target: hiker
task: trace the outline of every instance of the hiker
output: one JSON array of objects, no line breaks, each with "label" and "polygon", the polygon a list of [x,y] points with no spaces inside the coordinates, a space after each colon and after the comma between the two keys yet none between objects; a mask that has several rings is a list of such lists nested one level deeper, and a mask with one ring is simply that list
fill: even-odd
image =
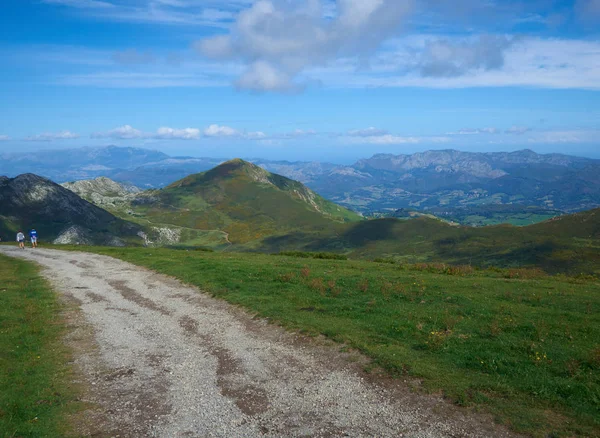
[{"label": "hiker", "polygon": [[25,236],[22,231],[19,231],[17,234],[16,238],[20,248],[23,249],[25,248],[24,241],[25,243]]},{"label": "hiker", "polygon": [[30,236],[30,237],[32,248],[37,248],[37,239],[38,241],[37,231],[34,229],[32,229],[29,234]]}]

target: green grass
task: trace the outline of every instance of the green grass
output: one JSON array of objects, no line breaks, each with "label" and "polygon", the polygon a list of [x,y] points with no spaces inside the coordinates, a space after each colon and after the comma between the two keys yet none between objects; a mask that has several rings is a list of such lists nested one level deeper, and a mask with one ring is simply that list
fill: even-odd
[{"label": "green grass", "polygon": [[28,263],[0,255],[0,437],[51,437],[64,436],[67,431],[66,416],[75,410],[75,390],[69,386],[70,372],[67,362],[70,353],[60,341],[65,330],[60,315],[60,305],[55,294],[38,274],[36,267]]},{"label": "green grass", "polygon": [[345,261],[230,253],[213,253],[159,249],[95,248],[95,252],[117,257],[178,278],[289,328],[311,334],[321,334],[359,350],[373,359],[373,364],[396,376],[409,375],[423,380],[423,390],[442,391],[452,402],[491,412],[497,421],[535,436],[599,436],[600,432],[600,287],[598,281],[548,276],[539,271],[519,270],[477,270],[473,268],[427,265],[410,266],[362,261]]}]

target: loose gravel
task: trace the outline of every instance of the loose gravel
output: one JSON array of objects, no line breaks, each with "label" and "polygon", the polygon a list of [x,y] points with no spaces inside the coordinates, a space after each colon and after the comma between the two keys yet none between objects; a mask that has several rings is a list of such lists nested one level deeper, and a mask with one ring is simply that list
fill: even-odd
[{"label": "loose gravel", "polygon": [[66,340],[74,349],[75,363],[84,391],[83,401],[92,407],[74,420],[80,436],[157,437],[508,437],[515,436],[496,424],[487,416],[471,413],[447,403],[439,396],[418,394],[410,388],[419,382],[395,380],[362,372],[366,359],[355,353],[341,353],[338,346],[324,340],[310,340],[286,331],[170,278],[113,258],[86,253],[39,249],[0,248],[2,253],[36,262],[44,268],[43,273],[74,310],[69,318],[70,333]]}]

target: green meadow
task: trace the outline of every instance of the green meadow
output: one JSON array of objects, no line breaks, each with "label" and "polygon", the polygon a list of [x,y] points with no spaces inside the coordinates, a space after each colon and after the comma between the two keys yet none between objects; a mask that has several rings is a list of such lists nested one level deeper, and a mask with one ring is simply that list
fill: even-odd
[{"label": "green meadow", "polygon": [[61,307],[56,296],[38,273],[35,266],[26,262],[0,255],[0,437],[60,437],[68,433],[66,417],[76,409],[75,390],[70,384],[69,352],[62,342],[65,327],[61,317]]},{"label": "green meadow", "polygon": [[547,275],[537,269],[476,269],[469,266],[452,266],[440,264],[401,265],[385,259],[380,262],[329,259],[324,255],[292,253],[288,256],[140,248],[94,248],[94,252],[113,256],[173,276],[289,329],[311,335],[322,335],[340,343],[340,348],[356,349],[372,359],[371,368],[382,369],[394,376],[408,376],[420,380],[422,391],[442,392],[448,400],[463,406],[491,413],[497,421],[517,431],[540,437],[595,436],[600,435],[600,284],[597,279]]}]

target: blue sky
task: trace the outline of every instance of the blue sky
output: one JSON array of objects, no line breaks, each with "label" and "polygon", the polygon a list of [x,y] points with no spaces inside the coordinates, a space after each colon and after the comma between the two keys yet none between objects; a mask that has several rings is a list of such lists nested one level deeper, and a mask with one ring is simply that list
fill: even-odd
[{"label": "blue sky", "polygon": [[401,154],[431,149],[456,149],[472,151],[505,151],[529,148],[541,153],[559,152],[600,158],[600,0],[256,0],[8,0],[2,4],[0,51],[0,151],[9,152],[114,144],[158,149],[173,155],[264,158],[347,162],[382,152]]}]

